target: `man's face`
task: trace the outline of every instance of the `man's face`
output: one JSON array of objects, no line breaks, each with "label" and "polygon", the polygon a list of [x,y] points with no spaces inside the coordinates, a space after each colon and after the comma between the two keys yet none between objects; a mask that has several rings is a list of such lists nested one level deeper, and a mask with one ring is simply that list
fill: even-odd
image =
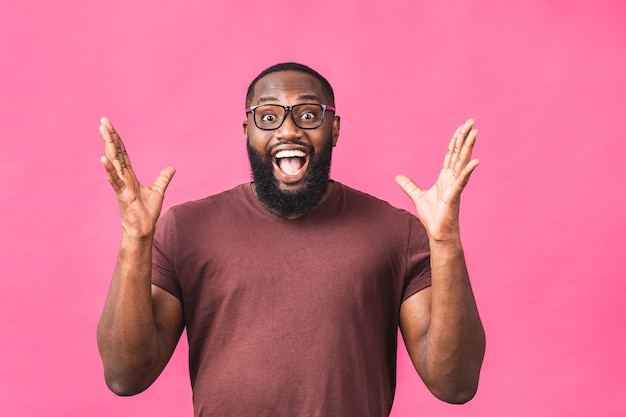
[{"label": "man's face", "polygon": [[[339,134],[339,119],[332,111],[327,111],[321,126],[315,129],[302,129],[295,124],[290,112],[277,130],[262,130],[256,126],[250,112],[243,125],[247,140],[248,149],[257,195],[264,204],[280,215],[302,214],[317,204],[321,199],[326,189],[331,155]],[[285,106],[307,103],[314,103],[332,105],[323,90],[320,82],[314,77],[308,74],[296,71],[283,71],[269,74],[257,81],[250,105],[269,104],[279,104]]]}]

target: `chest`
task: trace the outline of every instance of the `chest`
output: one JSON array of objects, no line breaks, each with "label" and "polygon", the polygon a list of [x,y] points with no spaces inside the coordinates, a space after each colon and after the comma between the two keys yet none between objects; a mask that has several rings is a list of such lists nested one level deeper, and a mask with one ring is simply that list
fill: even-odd
[{"label": "chest", "polygon": [[274,225],[262,225],[252,228],[244,224],[208,230],[194,230],[191,239],[194,245],[182,246],[177,256],[177,273],[183,292],[183,299],[192,320],[202,317],[228,316],[230,321],[245,315],[245,322],[266,326],[281,325],[298,317],[315,317],[315,323],[331,322],[340,318],[347,321],[369,319],[376,321],[396,314],[404,285],[405,251],[401,239],[383,228],[375,225],[364,225],[343,221],[323,227],[289,224],[278,228]]}]

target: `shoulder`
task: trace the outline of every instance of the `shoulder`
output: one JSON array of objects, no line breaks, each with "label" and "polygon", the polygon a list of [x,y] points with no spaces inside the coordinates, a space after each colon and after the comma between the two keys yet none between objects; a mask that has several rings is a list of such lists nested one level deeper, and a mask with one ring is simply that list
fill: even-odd
[{"label": "shoulder", "polygon": [[199,199],[185,202],[171,207],[167,212],[167,214],[177,216],[186,216],[193,215],[197,213],[204,213],[208,210],[212,210],[226,207],[232,205],[237,205],[242,200],[246,198],[244,190],[247,184],[239,184],[233,188],[222,192]]},{"label": "shoulder", "polygon": [[395,207],[388,202],[365,192],[350,187],[340,183],[336,183],[338,190],[337,202],[342,206],[342,211],[344,215],[359,222],[366,222],[369,228],[377,229],[382,228],[385,232],[407,234],[412,236],[420,240],[426,240],[426,232],[421,222],[416,215],[404,209]]},{"label": "shoulder", "polygon": [[360,211],[373,211],[377,214],[403,218],[414,217],[411,213],[403,209],[395,207],[388,202],[363,191],[355,189],[344,184],[337,182],[335,184],[338,190],[338,198],[342,200],[346,205],[357,209]]},{"label": "shoulder", "polygon": [[168,228],[183,228],[186,230],[193,228],[200,224],[215,223],[227,217],[242,216],[243,214],[239,212],[249,205],[246,204],[247,199],[245,190],[246,184],[240,184],[231,189],[201,199],[189,201],[170,207],[161,217],[156,225]]}]

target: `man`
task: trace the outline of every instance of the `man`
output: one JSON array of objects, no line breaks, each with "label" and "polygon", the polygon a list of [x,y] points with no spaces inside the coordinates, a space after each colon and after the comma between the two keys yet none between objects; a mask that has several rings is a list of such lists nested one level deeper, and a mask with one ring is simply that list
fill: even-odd
[{"label": "man", "polygon": [[123,233],[117,264],[98,329],[98,340],[108,386],[118,395],[133,395],[146,389],[164,369],[185,327],[188,335],[195,415],[384,416],[390,413],[395,389],[396,345],[398,325],[416,370],[430,391],[443,401],[460,404],[471,399],[476,392],[485,346],[484,334],[468,278],[459,231],[459,197],[478,161],[470,159],[477,134],[472,119],[459,127],[451,139],[440,176],[432,188],[424,191],[403,174],[395,179],[416,205],[417,217],[329,179],[332,150],[338,141],[340,126],[331,85],[313,69],[293,62],[269,67],[251,83],[246,100],[246,120],[243,124],[254,181],[217,195],[172,208],[158,221],[166,189],[175,172],[166,167],[149,188],[138,183],[122,141],[107,118],[101,121],[100,131],[106,146],[101,161],[118,199]]}]

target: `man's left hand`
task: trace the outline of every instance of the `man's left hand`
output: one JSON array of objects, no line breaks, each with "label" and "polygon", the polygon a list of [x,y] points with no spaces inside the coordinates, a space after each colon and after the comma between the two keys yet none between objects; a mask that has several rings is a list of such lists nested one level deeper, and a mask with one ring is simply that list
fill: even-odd
[{"label": "man's left hand", "polygon": [[444,243],[449,242],[456,242],[460,241],[459,220],[460,196],[468,181],[472,172],[479,164],[478,159],[471,159],[473,149],[478,133],[473,127],[475,123],[474,119],[470,119],[458,128],[450,141],[441,172],[435,184],[428,190],[421,189],[415,182],[405,175],[398,175],[395,180],[411,199],[415,205],[418,217],[426,229],[432,242]]}]

